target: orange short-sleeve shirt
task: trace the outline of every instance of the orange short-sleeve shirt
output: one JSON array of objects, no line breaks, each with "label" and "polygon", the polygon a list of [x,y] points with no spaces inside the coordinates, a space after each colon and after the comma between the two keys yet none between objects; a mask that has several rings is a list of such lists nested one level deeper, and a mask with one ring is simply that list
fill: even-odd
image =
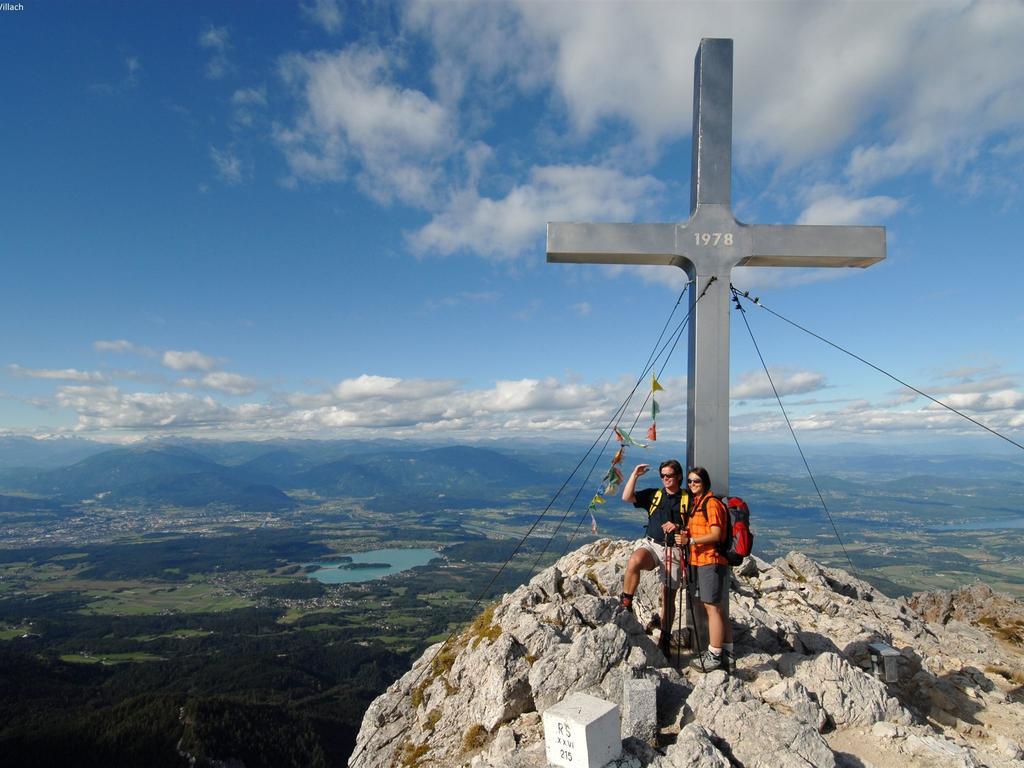
[{"label": "orange short-sleeve shirt", "polygon": [[[709,497],[706,502],[702,499],[694,503],[688,521],[687,530],[691,538],[704,536],[710,533],[713,526],[718,526],[724,535],[727,515],[723,505],[717,498]],[[710,542],[705,544],[691,544],[691,564],[695,566],[719,564],[727,565],[728,561],[716,550],[716,542]]]}]

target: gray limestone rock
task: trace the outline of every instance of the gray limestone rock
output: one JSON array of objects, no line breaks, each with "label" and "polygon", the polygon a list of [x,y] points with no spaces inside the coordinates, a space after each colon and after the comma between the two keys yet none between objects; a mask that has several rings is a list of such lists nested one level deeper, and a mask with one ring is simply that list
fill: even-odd
[{"label": "gray limestone rock", "polygon": [[623,685],[621,732],[624,738],[631,737],[647,743],[653,743],[656,737],[658,727],[657,704],[657,685],[653,680],[632,678],[627,678]]},{"label": "gray limestone rock", "polygon": [[761,693],[761,697],[777,711],[784,713],[790,713],[802,722],[812,726],[820,733],[824,731],[828,721],[828,717],[826,713],[807,689],[800,683],[791,679],[784,679]]},{"label": "gray limestone rock", "polygon": [[912,715],[889,693],[885,685],[836,653],[828,652],[795,664],[793,677],[816,695],[821,706],[837,726],[870,725],[881,720],[905,724],[912,722]]},{"label": "gray limestone rock", "polygon": [[694,722],[703,726],[717,742],[726,745],[733,759],[748,768],[828,768],[836,765],[834,754],[815,728],[795,718],[778,713],[763,701],[751,693],[744,684],[719,670],[704,676],[697,684],[687,701],[687,708]]},{"label": "gray limestone rock", "polygon": [[651,762],[651,768],[732,768],[728,759],[713,742],[711,734],[702,726],[696,723],[691,723],[682,728],[675,743],[667,750],[665,755]]},{"label": "gray limestone rock", "polygon": [[[660,751],[629,737],[612,768],[765,767],[868,765],[883,755],[900,765],[966,768],[984,763],[995,768],[1020,764],[1024,713],[1017,699],[1024,654],[992,630],[991,616],[1016,620],[1017,603],[975,589],[956,598],[930,597],[925,613],[943,623],[928,623],[903,600],[890,599],[843,571],[820,566],[797,552],[770,564],[752,557],[734,571],[731,613],[736,633],[738,668],[734,675],[674,671],[641,626],[661,599],[657,574],[644,573],[637,594],[637,615],[616,608],[625,566],[635,542],[603,540],[582,547],[502,598],[448,644],[432,646],[366,710],[351,762],[354,768],[418,765],[436,768],[542,768],[546,765],[541,712],[577,690],[623,705],[623,686],[637,674],[655,683]],[[867,644],[880,640],[900,650],[900,681],[887,686],[868,674]],[[819,733],[823,727],[837,746],[835,754]]]}]

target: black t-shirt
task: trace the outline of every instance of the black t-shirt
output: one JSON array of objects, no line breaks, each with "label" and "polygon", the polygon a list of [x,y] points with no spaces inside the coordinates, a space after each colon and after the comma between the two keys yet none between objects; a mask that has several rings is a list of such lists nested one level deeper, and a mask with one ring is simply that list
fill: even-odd
[{"label": "black t-shirt", "polygon": [[[661,489],[661,497],[657,507],[654,512],[649,514],[646,533],[648,537],[660,544],[664,544],[664,533],[661,526],[668,521],[681,526],[683,523],[680,512],[681,503],[686,495],[688,509],[689,491],[684,491],[671,495]],[[635,507],[649,510],[655,495],[660,489],[649,488],[636,491],[634,505]]]}]

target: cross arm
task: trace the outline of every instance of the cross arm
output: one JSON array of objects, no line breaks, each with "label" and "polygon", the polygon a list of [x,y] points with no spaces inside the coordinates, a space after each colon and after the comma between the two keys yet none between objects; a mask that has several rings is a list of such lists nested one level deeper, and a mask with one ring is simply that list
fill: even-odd
[{"label": "cross arm", "polygon": [[675,224],[574,223],[547,223],[547,261],[557,263],[593,263],[616,264],[670,265],[678,263]]},{"label": "cross arm", "polygon": [[886,251],[885,227],[850,226],[788,225],[781,226],[767,225],[750,225],[748,229],[751,237],[750,255],[739,261],[737,266],[837,267],[857,267],[864,268],[885,259]]}]

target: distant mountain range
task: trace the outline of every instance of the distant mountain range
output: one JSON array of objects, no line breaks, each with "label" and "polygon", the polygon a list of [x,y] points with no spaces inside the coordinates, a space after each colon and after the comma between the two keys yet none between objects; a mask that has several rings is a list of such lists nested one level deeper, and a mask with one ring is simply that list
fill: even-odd
[{"label": "distant mountain range", "polygon": [[255,511],[283,510],[300,506],[287,492],[301,491],[324,497],[368,497],[407,494],[480,498],[512,492],[546,492],[557,478],[518,459],[488,448],[465,446],[414,449],[371,447],[358,452],[353,445],[328,444],[317,451],[307,444],[283,446],[252,443],[224,445],[194,442],[187,445],[162,444],[106,449],[64,466],[53,468],[23,466],[0,469],[0,493],[25,494],[62,503],[74,503],[89,499],[102,499],[105,503],[189,506],[228,505]]},{"label": "distant mountain range", "polygon": [[[314,441],[310,440],[240,441],[165,440],[121,447],[79,439],[38,440],[24,437],[1,437],[0,442],[0,493],[11,498],[0,501],[0,511],[29,508],[26,495],[52,507],[96,499],[108,504],[197,507],[220,505],[255,511],[288,510],[302,505],[301,499],[348,497],[401,501],[404,496],[438,500],[458,506],[510,497],[548,497],[563,483],[586,448],[519,442],[442,446],[395,441]],[[865,486],[877,493],[926,492],[941,487],[964,487],[997,479],[1007,487],[1024,487],[1024,458],[1015,454],[926,455],[919,453],[885,453],[851,445],[848,455],[832,446],[811,452],[815,473],[829,492],[856,494]],[[741,490],[767,478],[804,478],[806,470],[793,448],[779,445],[770,450],[737,449],[733,460],[732,485]],[[663,456],[686,455],[681,446],[658,443],[659,453],[632,451],[623,469],[628,472],[633,461],[656,462]],[[607,459],[601,458],[587,464],[603,475]]]}]

